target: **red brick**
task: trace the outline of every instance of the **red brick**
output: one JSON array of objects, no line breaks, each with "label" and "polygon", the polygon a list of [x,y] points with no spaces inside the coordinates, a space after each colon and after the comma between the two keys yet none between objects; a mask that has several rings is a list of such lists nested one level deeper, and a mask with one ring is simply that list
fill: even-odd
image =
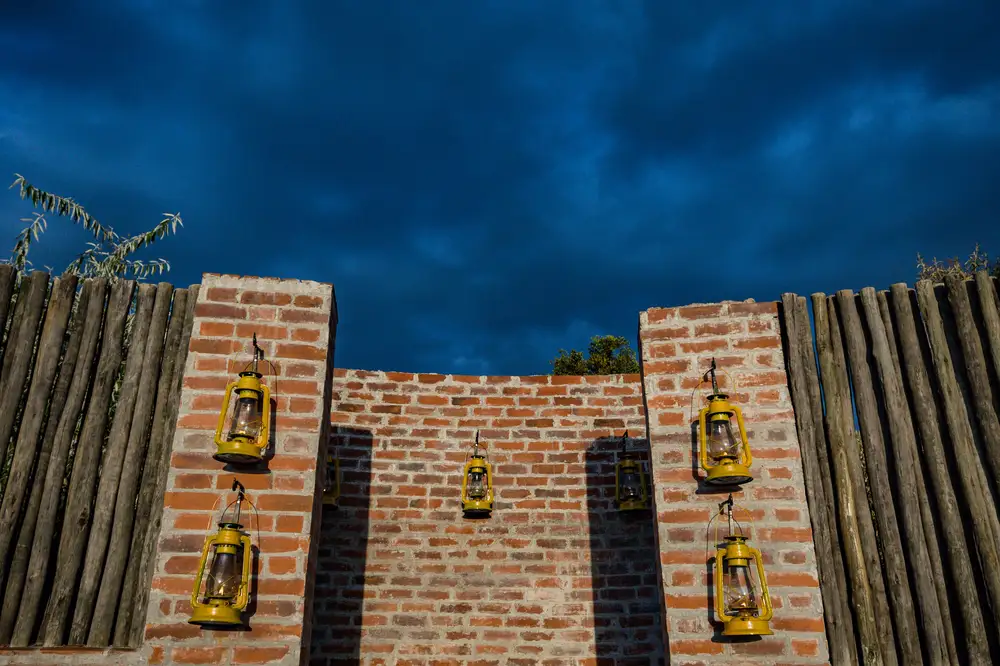
[{"label": "red brick", "polygon": [[330,315],[326,313],[307,310],[286,309],[281,310],[279,316],[280,321],[290,323],[303,323],[328,324],[330,320]]},{"label": "red brick", "polygon": [[228,303],[236,303],[237,289],[235,288],[229,288],[213,287],[207,289],[205,293],[208,301]]},{"label": "red brick", "polygon": [[287,494],[275,494],[269,493],[259,495],[256,502],[258,510],[262,512],[283,511],[288,511],[311,512],[313,504],[313,498],[310,496],[286,493]]},{"label": "red brick", "polygon": [[292,298],[290,294],[277,292],[247,291],[240,295],[240,302],[245,304],[256,305],[264,305],[283,306],[288,305],[292,302]]},{"label": "red brick", "polygon": [[236,340],[228,339],[202,338],[192,338],[189,349],[192,352],[210,354],[227,355],[239,349],[239,344]]},{"label": "red brick", "polygon": [[[818,586],[818,581],[815,576],[810,573],[802,572],[777,571],[768,573],[766,577],[769,586],[808,587],[814,588]],[[822,627],[822,620],[819,625]]]},{"label": "red brick", "polygon": [[301,295],[297,295],[294,299],[294,306],[302,308],[317,308],[321,307],[323,303],[323,299],[315,296]]},{"label": "red brick", "polygon": [[[784,631],[805,632],[815,632],[820,633],[825,631],[825,625],[822,617],[808,618],[802,618],[788,617],[776,614],[775,618],[771,620],[773,629]],[[768,582],[770,585],[772,576],[768,576]]]},{"label": "red brick", "polygon": [[818,655],[819,651],[819,641],[814,639],[793,639],[791,642],[792,650],[795,655],[800,656],[813,657]]},{"label": "red brick", "polygon": [[213,479],[212,475],[206,474],[178,473],[173,480],[173,487],[181,489],[207,489],[212,487]]},{"label": "red brick", "polygon": [[286,556],[271,556],[267,558],[267,564],[269,572],[276,575],[294,574],[297,570],[297,558]]},{"label": "red brick", "polygon": [[682,307],[677,309],[677,316],[682,319],[700,319],[719,316],[722,312],[722,305],[717,304],[712,305],[692,306]]},{"label": "red brick", "polygon": [[718,654],[722,654],[723,650],[723,644],[713,642],[707,639],[681,639],[681,640],[670,640],[670,650],[672,654],[685,655]]},{"label": "red brick", "polygon": [[172,509],[191,510],[203,510],[210,511],[217,504],[219,497],[217,493],[180,491],[177,492],[171,491],[164,494],[164,505]]},{"label": "red brick", "polygon": [[238,646],[234,648],[233,660],[232,663],[237,664],[265,664],[281,660],[288,653],[289,647]]},{"label": "red brick", "polygon": [[321,332],[319,329],[305,328],[297,328],[292,330],[291,337],[292,340],[298,342],[314,343],[319,341],[321,337]]},{"label": "red brick", "polygon": [[223,656],[227,648],[219,647],[174,647],[171,654],[173,662],[181,664],[219,664],[223,662]]},{"label": "red brick", "polygon": [[201,318],[212,318],[242,320],[247,319],[247,309],[241,306],[212,303],[198,303],[195,308],[195,316]]},{"label": "red brick", "polygon": [[781,345],[781,341],[779,337],[775,336],[767,336],[763,337],[757,337],[739,340],[735,340],[732,348],[741,350],[760,349],[778,349]]},{"label": "red brick", "polygon": [[729,314],[738,316],[753,315],[757,314],[762,315],[777,315],[777,302],[762,302],[760,303],[728,303]]},{"label": "red brick", "polygon": [[327,349],[324,347],[312,345],[288,343],[277,344],[276,356],[280,358],[304,360],[325,361],[327,357]]},{"label": "red brick", "polygon": [[164,572],[171,574],[193,574],[197,572],[200,559],[200,556],[177,555],[169,558],[164,565]]},{"label": "red brick", "polygon": [[209,337],[231,337],[234,332],[234,324],[230,323],[209,321],[203,321],[199,323],[198,335]]},{"label": "red brick", "polygon": [[252,339],[253,334],[257,334],[259,344],[269,340],[283,340],[288,338],[288,329],[286,326],[271,324],[252,323],[248,322],[235,325],[235,337],[242,339]]}]

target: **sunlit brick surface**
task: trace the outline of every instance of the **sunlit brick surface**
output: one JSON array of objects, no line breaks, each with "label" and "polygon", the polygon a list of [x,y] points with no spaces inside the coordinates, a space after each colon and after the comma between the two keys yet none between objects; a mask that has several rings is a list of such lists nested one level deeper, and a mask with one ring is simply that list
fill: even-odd
[{"label": "sunlit brick surface", "polygon": [[[826,663],[827,650],[809,514],[784,363],[776,303],[727,303],[647,310],[639,316],[643,370],[652,448],[652,462],[671,663],[676,665],[720,663],[791,664]],[[752,512],[753,528],[743,522],[763,555],[775,609],[771,626],[776,635],[750,642],[722,638],[715,628],[708,588],[713,582],[708,559],[715,554],[707,540],[706,526],[727,493],[698,493],[700,470],[693,424],[712,385],[698,384],[715,356],[720,384],[743,409],[754,459],[752,470],[756,478],[733,496],[737,503]]]}]

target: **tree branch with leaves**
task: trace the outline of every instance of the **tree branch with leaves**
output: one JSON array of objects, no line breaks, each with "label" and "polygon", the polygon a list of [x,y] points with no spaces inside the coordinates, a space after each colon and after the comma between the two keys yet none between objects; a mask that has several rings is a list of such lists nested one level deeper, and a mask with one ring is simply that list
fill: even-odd
[{"label": "tree branch with leaves", "polygon": [[575,349],[570,351],[560,350],[557,358],[552,361],[554,375],[598,375],[631,374],[640,372],[639,364],[633,351],[625,337],[606,335],[592,337],[585,357],[583,353]]},{"label": "tree branch with leaves", "polygon": [[991,259],[987,253],[977,243],[967,259],[963,262],[957,257],[944,260],[939,260],[935,257],[928,261],[918,253],[917,258],[918,280],[930,280],[936,283],[943,282],[946,275],[955,274],[964,279],[972,279],[977,271],[986,271],[994,277],[1000,278],[1000,259]]},{"label": "tree branch with leaves", "polygon": [[18,188],[21,200],[29,200],[40,212],[33,212],[33,218],[21,218],[26,225],[18,235],[10,259],[5,261],[22,272],[32,265],[28,258],[29,250],[48,228],[46,213],[66,218],[93,234],[94,241],[87,243],[87,248],[64,270],[63,274],[84,277],[101,277],[111,279],[131,279],[142,280],[153,275],[160,275],[170,270],[169,261],[161,258],[145,261],[132,258],[133,254],[176,232],[183,223],[178,213],[164,213],[161,221],[148,231],[131,236],[120,236],[112,227],[102,224],[73,199],[61,197],[37,188],[18,173],[10,189]]}]

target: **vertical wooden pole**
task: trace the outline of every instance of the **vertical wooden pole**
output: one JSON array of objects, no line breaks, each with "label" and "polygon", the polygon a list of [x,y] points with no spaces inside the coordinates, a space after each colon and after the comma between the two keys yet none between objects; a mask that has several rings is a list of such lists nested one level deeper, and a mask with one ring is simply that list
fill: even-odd
[{"label": "vertical wooden pole", "polygon": [[[870,572],[865,556],[858,516],[861,511],[871,524],[866,495],[861,495],[861,502],[856,499],[857,487],[864,491],[863,482],[860,478],[860,466],[850,413],[850,388],[847,382],[846,366],[839,366],[835,355],[827,299],[823,293],[812,294],[817,347],[826,406],[825,421],[830,443],[833,473],[836,483],[838,517],[843,543],[863,661],[866,666],[897,663],[890,621],[887,633],[879,624],[875,610],[874,593],[870,578],[877,577],[881,582],[881,571],[875,550],[875,569]],[[858,460],[852,472],[850,452]],[[887,613],[888,608],[883,589],[881,599]],[[839,338],[839,325],[835,332]],[[870,537],[874,540],[874,529]]]},{"label": "vertical wooden pole", "polygon": [[3,388],[0,398],[0,465],[5,461],[8,443],[11,437],[23,391],[30,374],[32,360],[35,354],[35,341],[48,294],[49,282],[49,274],[36,270],[23,281],[11,323],[10,335],[0,371],[0,384]]},{"label": "vertical wooden pole", "polygon": [[939,427],[941,420],[926,367],[911,300],[911,294],[905,284],[899,283],[891,286],[891,299],[899,336],[903,363],[912,401],[912,410],[920,435],[924,457],[936,503],[941,531],[948,553],[946,560],[949,576],[935,576],[934,579],[950,580],[953,594],[951,598],[961,615],[965,638],[957,647],[968,655],[971,664],[991,664],[989,645],[979,603],[979,595],[963,527],[963,521],[949,474],[944,444]]},{"label": "vertical wooden pole", "polygon": [[89,533],[86,545],[68,640],[69,645],[81,645],[85,643],[97,588],[103,568],[108,542],[110,527],[127,443],[140,382],[146,381],[142,362],[151,322],[156,288],[149,284],[139,284],[124,371],[112,421],[104,449]]},{"label": "vertical wooden pole", "polygon": [[193,285],[189,287],[184,322],[177,350],[172,383],[160,425],[162,436],[157,438],[160,443],[158,456],[154,461],[152,449],[147,458],[147,465],[154,463],[139,496],[140,507],[145,505],[148,519],[138,541],[134,537],[126,577],[127,584],[131,574],[133,587],[123,586],[123,594],[133,590],[130,599],[131,609],[129,613],[119,613],[115,624],[114,644],[133,648],[141,645],[145,634],[146,612],[161,523],[166,482],[179,408],[188,351],[191,341],[195,307],[198,301],[199,285]]},{"label": "vertical wooden pole", "polygon": [[789,293],[782,295],[785,327],[789,349],[786,359],[791,383],[793,404],[806,484],[806,490],[812,525],[815,536],[815,549],[825,611],[824,618],[827,628],[831,658],[834,663],[857,663],[850,609],[846,595],[846,581],[843,577],[839,540],[833,515],[833,492],[828,493],[829,467],[825,458],[826,446],[819,401],[819,390],[810,331],[809,319],[804,300]]},{"label": "vertical wooden pole", "polygon": [[34,636],[45,580],[48,570],[60,496],[69,452],[91,380],[95,356],[98,349],[108,286],[104,279],[90,280],[94,290],[82,321],[84,327],[74,375],[69,388],[67,400],[54,435],[53,448],[42,491],[37,522],[33,537],[23,591],[18,612],[12,617],[6,613],[8,607],[5,602],[4,623],[15,621],[10,643],[14,647],[27,647]]},{"label": "vertical wooden pole", "polygon": [[[950,628],[947,603],[942,607],[938,602],[937,592],[933,579],[923,572],[941,571],[932,567],[920,507],[927,497],[918,493],[917,477],[922,477],[914,430],[901,379],[897,372],[890,350],[889,341],[873,288],[867,286],[860,293],[882,391],[892,444],[890,448],[895,462],[896,492],[903,529],[900,544],[914,571],[913,581],[919,613],[919,623],[925,651],[930,663],[944,663],[950,660],[943,619],[947,619]],[[884,549],[892,548],[893,544],[884,544]]]},{"label": "vertical wooden pole", "polygon": [[21,417],[21,422],[0,509],[0,589],[2,589],[10,546],[15,534],[16,524],[21,514],[22,504],[36,458],[46,409],[57,371],[64,338],[76,292],[76,278],[72,276],[55,280],[40,337],[36,361],[27,398]]},{"label": "vertical wooden pole", "polygon": [[984,579],[988,590],[993,626],[1000,626],[1000,524],[985,470],[981,464],[969,416],[952,360],[938,300],[931,282],[921,281],[916,284],[917,299],[929,342],[932,365],[939,387],[944,416],[953,450],[964,499],[972,521],[974,538]]},{"label": "vertical wooden pole", "polygon": [[135,286],[135,281],[120,280],[112,286],[102,339],[101,352],[88,403],[87,413],[80,433],[69,486],[56,560],[56,571],[41,630],[41,642],[47,647],[62,645],[65,639],[69,610],[75,593],[90,525],[96,478],[107,421],[111,394],[120,368],[123,351],[123,333]]},{"label": "vertical wooden pole", "polygon": [[995,376],[1000,379],[1000,312],[998,308],[996,287],[994,278],[984,271],[978,271],[975,276],[978,299],[983,318],[986,336],[989,343],[989,349]]},{"label": "vertical wooden pole", "polygon": [[[100,581],[100,590],[94,607],[87,619],[91,620],[86,640],[88,647],[106,647],[110,641],[114,615],[117,608],[121,582],[134,525],[136,494],[143,468],[154,410],[157,388],[162,376],[164,337],[168,330],[167,321],[174,289],[168,282],[157,285],[152,320],[142,361],[142,382],[139,387],[117,495],[114,505],[114,514],[107,555]],[[172,325],[169,329],[175,334],[180,325]],[[177,319],[183,319],[183,312],[175,313]],[[181,301],[182,311],[185,301],[182,297]],[[171,342],[176,346],[176,339]]]},{"label": "vertical wooden pole", "polygon": [[[892,360],[893,371],[899,381],[908,422],[913,411],[906,393],[904,376],[898,349],[899,344],[888,299],[888,291],[877,292],[878,307],[884,327]],[[960,662],[951,611],[950,588],[944,576],[932,577],[940,612],[949,659],[954,665]],[[918,504],[930,566],[933,571],[944,571],[939,538],[940,529],[932,511],[931,502],[921,500]],[[915,456],[915,468],[918,472],[911,478],[916,486],[916,495],[922,499],[929,497],[922,458],[919,449],[919,442],[914,434],[912,452]],[[912,421],[909,427],[913,431]]]},{"label": "vertical wooden pole", "polygon": [[995,410],[992,392],[984,354],[978,331],[974,321],[967,290],[967,283],[958,276],[949,274],[946,278],[945,282],[958,333],[971,396],[973,409],[982,439],[984,451],[992,472],[994,489],[1000,493],[1000,421]]},{"label": "vertical wooden pole", "polygon": [[855,401],[865,452],[865,459],[882,549],[884,568],[895,628],[903,663],[908,664],[922,663],[920,640],[902,546],[890,481],[877,400],[868,361],[868,350],[860,317],[855,304],[854,294],[849,290],[842,290],[836,293],[847,344],[846,349],[851,371]]},{"label": "vertical wooden pole", "polygon": [[51,397],[46,427],[38,453],[27,505],[15,545],[0,609],[0,645],[6,645],[10,640],[23,589],[44,487],[47,476],[58,424],[70,398],[70,388],[75,372],[83,336],[84,324],[92,298],[96,298],[94,281],[86,281],[80,293],[64,357],[58,369],[58,377]]}]

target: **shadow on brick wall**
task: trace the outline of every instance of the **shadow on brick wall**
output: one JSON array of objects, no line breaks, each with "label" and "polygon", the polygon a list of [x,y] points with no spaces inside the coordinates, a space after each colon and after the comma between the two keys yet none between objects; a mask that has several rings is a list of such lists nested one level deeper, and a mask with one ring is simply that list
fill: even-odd
[{"label": "shadow on brick wall", "polygon": [[335,425],[331,430],[328,450],[340,460],[341,494],[338,507],[323,506],[314,598],[310,658],[310,666],[355,666],[361,662],[361,650],[366,560],[369,528],[371,469],[373,435],[369,430]]},{"label": "shadow on brick wall", "polygon": [[[615,504],[615,466],[622,439],[609,437],[595,440],[587,451],[586,462],[587,493],[596,655],[601,666],[639,666],[665,664],[665,655],[659,572],[659,555],[656,538],[656,525],[652,510],[619,512]],[[648,474],[648,445],[645,439],[629,440],[629,450],[636,452]]]}]

